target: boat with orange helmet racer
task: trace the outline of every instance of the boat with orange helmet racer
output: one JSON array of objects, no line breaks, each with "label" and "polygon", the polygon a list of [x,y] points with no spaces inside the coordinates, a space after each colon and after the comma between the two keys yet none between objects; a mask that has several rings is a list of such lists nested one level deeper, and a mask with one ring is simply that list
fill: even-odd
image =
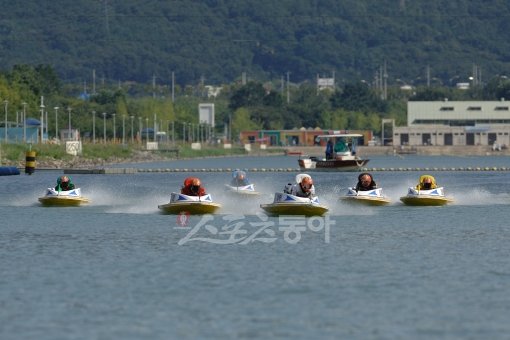
[{"label": "boat with orange helmet racer", "polygon": [[207,214],[211,214],[217,211],[221,206],[220,204],[213,202],[211,195],[206,193],[205,189],[199,179],[195,177],[187,177],[185,181],[180,193],[172,192],[169,203],[157,206],[163,213],[170,214],[180,214],[184,213],[194,215]]}]

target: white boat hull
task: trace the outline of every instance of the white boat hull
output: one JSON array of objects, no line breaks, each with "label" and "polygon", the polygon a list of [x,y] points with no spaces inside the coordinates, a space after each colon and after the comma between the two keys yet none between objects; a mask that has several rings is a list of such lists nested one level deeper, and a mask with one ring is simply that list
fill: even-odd
[{"label": "white boat hull", "polygon": [[211,214],[216,212],[222,205],[213,202],[210,193],[203,196],[190,196],[174,192],[171,195],[170,202],[162,205],[158,205],[158,207],[163,213],[170,214],[180,214],[184,213],[192,215]]},{"label": "white boat hull", "polygon": [[47,206],[77,206],[88,203],[90,202],[88,198],[81,196],[81,189],[79,188],[67,191],[58,191],[53,188],[47,188],[45,196],[38,199],[41,204]]},{"label": "white boat hull", "polygon": [[244,196],[256,196],[260,195],[260,192],[256,191],[255,191],[253,183],[245,186],[241,186],[237,187],[226,184],[225,187],[226,191],[233,194]]},{"label": "white boat hull", "polygon": [[367,205],[385,205],[390,203],[392,201],[382,194],[382,188],[375,189],[366,191],[357,191],[353,188],[349,188],[347,194],[341,198],[343,201],[350,202],[361,203]]},{"label": "white boat hull", "polygon": [[265,211],[271,215],[289,215],[312,216],[323,216],[329,209],[325,206],[319,203],[318,197],[313,197],[312,199],[299,197],[284,193],[275,193],[274,201],[270,204],[261,204],[260,207]]},{"label": "white boat hull", "polygon": [[447,198],[444,194],[444,189],[441,187],[429,190],[418,190],[409,186],[407,195],[400,198],[403,203],[407,205],[418,206],[441,206],[453,202],[453,199]]}]

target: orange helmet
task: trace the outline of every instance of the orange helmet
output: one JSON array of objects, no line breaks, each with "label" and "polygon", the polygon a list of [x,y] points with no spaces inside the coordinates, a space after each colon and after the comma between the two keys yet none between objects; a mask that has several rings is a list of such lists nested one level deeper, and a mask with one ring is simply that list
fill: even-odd
[{"label": "orange helmet", "polygon": [[193,186],[200,186],[201,184],[200,180],[198,178],[194,178],[191,183]]}]

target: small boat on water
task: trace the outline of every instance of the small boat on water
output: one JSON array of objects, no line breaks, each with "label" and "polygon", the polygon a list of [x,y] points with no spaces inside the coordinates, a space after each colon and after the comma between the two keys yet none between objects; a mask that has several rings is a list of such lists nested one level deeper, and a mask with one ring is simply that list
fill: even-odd
[{"label": "small boat on water", "polygon": [[38,199],[41,204],[45,206],[77,206],[88,203],[90,202],[88,198],[81,196],[81,188],[76,188],[71,190],[65,191],[58,191],[53,188],[47,188],[45,196]]},{"label": "small boat on water", "polygon": [[232,172],[232,179],[229,184],[225,184],[225,190],[229,193],[242,196],[256,196],[261,194],[256,191],[254,184],[250,183],[247,177],[247,172],[237,169]]},{"label": "small boat on water", "polygon": [[184,194],[172,192],[171,195],[170,202],[162,205],[158,205],[158,207],[163,213],[170,214],[176,214],[187,213],[193,215],[207,214],[211,214],[217,211],[221,206],[220,204],[214,203],[210,194],[206,194],[202,196],[189,196]]},{"label": "small boat on water", "polygon": [[308,157],[303,156],[298,159],[299,168],[303,171],[359,171],[370,161],[367,159],[362,159],[356,155],[355,149],[358,138],[363,137],[361,134],[332,134],[316,136],[319,138],[334,139],[336,140],[335,146],[332,143],[326,148],[326,158],[314,156]]},{"label": "small boat on water", "polygon": [[340,199],[350,203],[361,203],[361,204],[377,206],[389,204],[391,201],[389,198],[383,195],[382,188],[378,188],[370,190],[364,191],[356,191],[355,188],[348,188],[347,194]]},{"label": "small boat on water", "polygon": [[256,191],[254,187],[254,184],[250,184],[245,186],[234,186],[227,184],[225,186],[225,190],[229,193],[236,194],[234,195],[249,196],[256,196],[260,195],[260,192]]},{"label": "small boat on water", "polygon": [[304,198],[285,193],[275,193],[274,200],[272,204],[261,204],[260,207],[265,211],[271,215],[290,215],[313,216],[323,216],[329,209],[325,206],[320,204],[317,196],[310,198]]},{"label": "small boat on water", "polygon": [[414,206],[441,206],[453,202],[453,200],[445,196],[443,187],[438,187],[433,189],[427,190],[419,190],[414,187],[409,187],[407,195],[400,198],[400,199],[404,204]]}]

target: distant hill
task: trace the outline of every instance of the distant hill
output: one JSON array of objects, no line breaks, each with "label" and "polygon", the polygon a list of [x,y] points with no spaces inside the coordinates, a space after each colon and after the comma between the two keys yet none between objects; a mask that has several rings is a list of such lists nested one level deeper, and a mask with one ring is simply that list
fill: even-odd
[{"label": "distant hill", "polygon": [[414,83],[425,82],[427,65],[430,71],[429,79],[447,85],[467,80],[474,68],[482,80],[498,75],[510,75],[510,2],[506,0],[433,0],[421,1],[399,0],[261,0],[253,1],[231,0],[143,0],[55,0],[45,1],[3,1],[0,16],[0,67],[5,70],[16,64],[51,64],[64,81],[92,81],[92,70],[96,70],[97,82],[127,80],[150,83],[154,74],[158,83],[169,83],[173,71],[178,84],[191,84],[203,81],[208,84],[219,84],[239,79],[244,71],[250,79],[264,80],[285,78],[288,71],[292,82],[313,81],[318,74],[329,77],[334,73],[339,84],[362,79],[370,82],[386,61],[389,82]]}]

